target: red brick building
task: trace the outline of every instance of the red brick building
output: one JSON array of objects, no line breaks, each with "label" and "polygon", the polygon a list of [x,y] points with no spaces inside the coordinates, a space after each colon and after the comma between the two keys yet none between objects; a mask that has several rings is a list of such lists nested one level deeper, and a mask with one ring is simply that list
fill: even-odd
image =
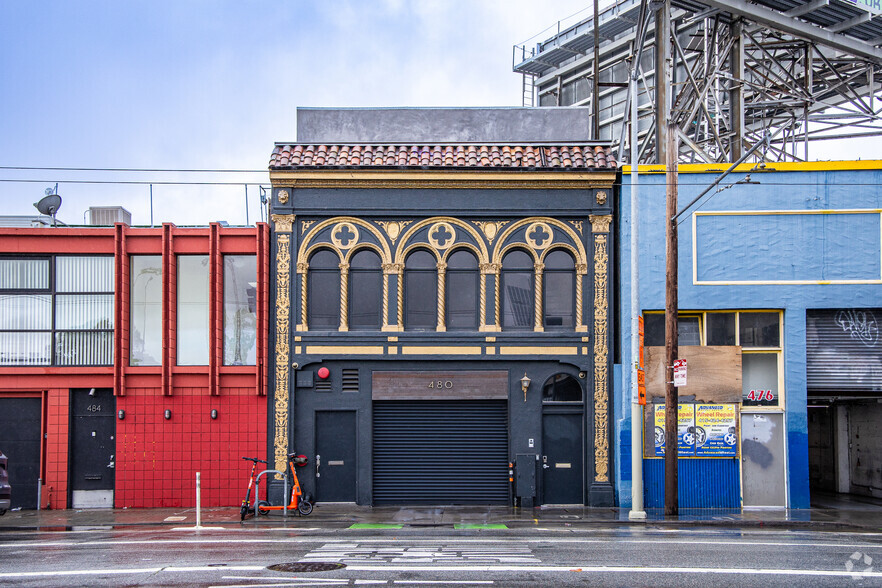
[{"label": "red brick building", "polygon": [[156,228],[134,228],[119,223],[113,227],[45,228],[0,228],[0,450],[8,456],[14,506],[53,508],[102,506],[131,507],[187,506],[195,502],[195,473],[200,471],[205,506],[234,505],[241,499],[241,455],[266,456],[266,409],[268,226],[226,228],[218,224],[197,228],[180,228],[168,223]]}]

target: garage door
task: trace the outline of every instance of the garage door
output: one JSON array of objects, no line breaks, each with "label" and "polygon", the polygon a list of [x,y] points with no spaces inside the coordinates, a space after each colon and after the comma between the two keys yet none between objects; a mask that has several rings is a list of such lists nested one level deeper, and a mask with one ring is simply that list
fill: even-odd
[{"label": "garage door", "polygon": [[507,402],[498,400],[475,400],[471,401],[374,401],[373,406],[373,500],[375,504],[509,504]]},{"label": "garage door", "polygon": [[0,398],[0,450],[8,457],[8,466],[9,482],[12,488],[12,508],[19,507],[26,509],[37,509],[37,488],[40,471],[41,400],[38,396],[31,398]]}]

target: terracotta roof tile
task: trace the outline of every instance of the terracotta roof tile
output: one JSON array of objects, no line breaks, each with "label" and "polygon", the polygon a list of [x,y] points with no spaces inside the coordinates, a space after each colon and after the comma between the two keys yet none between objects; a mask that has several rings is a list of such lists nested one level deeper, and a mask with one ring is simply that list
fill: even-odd
[{"label": "terracotta roof tile", "polygon": [[277,144],[271,156],[269,168],[277,170],[299,168],[379,168],[388,167],[517,169],[522,168],[549,169],[615,169],[617,164],[608,147],[599,145],[538,145],[528,144],[492,145],[456,144],[434,145],[294,144]]}]

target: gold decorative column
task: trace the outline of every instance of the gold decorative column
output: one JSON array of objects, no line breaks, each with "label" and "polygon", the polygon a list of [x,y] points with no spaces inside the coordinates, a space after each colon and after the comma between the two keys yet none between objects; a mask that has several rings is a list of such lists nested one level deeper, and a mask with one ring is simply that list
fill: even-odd
[{"label": "gold decorative column", "polygon": [[446,332],[446,314],[445,310],[446,292],[446,275],[447,263],[439,262],[437,265],[437,320],[436,332]]},{"label": "gold decorative column", "polygon": [[544,332],[543,319],[543,275],[545,264],[540,262],[534,263],[534,332]]},{"label": "gold decorative column", "polygon": [[404,330],[404,289],[403,284],[404,268],[404,264],[397,264],[397,289],[398,293],[397,302],[397,319],[399,330]]},{"label": "gold decorative column", "polygon": [[495,306],[494,310],[496,329],[498,330],[502,330],[500,316],[501,296],[502,288],[500,280],[501,276],[501,264],[493,263],[492,267],[495,278],[495,298],[494,302]]},{"label": "gold decorative column", "polygon": [[339,263],[340,275],[340,320],[339,331],[343,332],[348,331],[348,276],[350,264],[346,263]]},{"label": "gold decorative column", "polygon": [[296,215],[273,215],[272,220],[275,226],[277,251],[276,258],[276,316],[275,351],[274,435],[273,442],[274,447],[273,468],[282,471],[286,471],[287,463],[289,424],[289,404],[290,388],[289,383],[290,349],[289,345],[291,296],[290,287],[291,253],[291,232]]},{"label": "gold decorative column", "polygon": [[583,308],[583,285],[587,271],[588,266],[584,263],[576,263],[576,323],[575,331],[580,332],[587,332],[588,328],[583,321],[584,317]]},{"label": "gold decorative column", "polygon": [[397,273],[397,264],[391,263],[384,263],[382,266],[383,275],[382,282],[383,286],[382,311],[382,331],[397,331],[399,326],[391,326],[389,323],[389,299],[390,295],[389,290],[389,284],[390,276]]},{"label": "gold decorative column", "polygon": [[297,274],[299,275],[301,288],[301,304],[300,323],[297,327],[297,331],[308,331],[308,302],[307,298],[308,282],[308,263],[304,262],[297,263]]},{"label": "gold decorative column", "polygon": [[494,275],[495,271],[495,264],[489,263],[481,263],[479,267],[480,274],[479,295],[479,331],[493,331],[498,330],[498,318],[495,325],[487,325],[486,320],[487,294],[487,280],[489,275]]},{"label": "gold decorative column", "polygon": [[608,411],[609,407],[608,392],[608,362],[609,358],[608,335],[609,310],[608,305],[608,277],[609,271],[608,236],[612,216],[607,215],[591,215],[590,219],[592,226],[594,249],[594,422],[595,482],[609,482],[609,472]]}]

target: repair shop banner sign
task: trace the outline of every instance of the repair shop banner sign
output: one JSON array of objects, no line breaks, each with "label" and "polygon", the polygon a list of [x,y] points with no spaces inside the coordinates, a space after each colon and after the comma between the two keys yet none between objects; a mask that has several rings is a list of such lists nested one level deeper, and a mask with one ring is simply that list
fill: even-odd
[{"label": "repair shop banner sign", "polygon": [[[694,456],[695,451],[694,444],[694,435],[691,431],[694,427],[695,404],[678,404],[678,456],[690,457]],[[665,453],[665,405],[659,404],[655,406],[655,456],[663,456]]]},{"label": "repair shop banner sign", "polygon": [[735,457],[737,453],[737,404],[722,404],[718,405],[704,404],[698,404],[695,408],[696,456],[701,457]]}]

